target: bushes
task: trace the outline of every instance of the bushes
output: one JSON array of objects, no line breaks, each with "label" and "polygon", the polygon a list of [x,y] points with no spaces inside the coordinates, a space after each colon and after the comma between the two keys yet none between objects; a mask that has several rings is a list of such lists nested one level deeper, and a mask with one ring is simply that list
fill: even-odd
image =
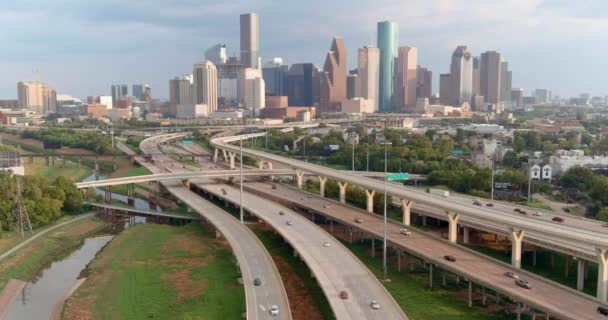
[{"label": "bushes", "polygon": [[106,154],[112,152],[111,141],[110,137],[108,136],[93,132],[79,132],[72,130],[47,129],[43,130],[32,131],[28,130],[24,131],[20,134],[22,138],[30,138],[45,142],[59,142],[64,145],[74,148],[80,148],[92,151],[99,154]]}]

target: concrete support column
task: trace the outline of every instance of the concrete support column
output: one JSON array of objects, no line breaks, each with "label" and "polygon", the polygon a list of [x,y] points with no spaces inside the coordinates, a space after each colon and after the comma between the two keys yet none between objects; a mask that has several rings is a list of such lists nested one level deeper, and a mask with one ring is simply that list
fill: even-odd
[{"label": "concrete support column", "polygon": [[577,276],[577,290],[582,291],[583,291],[584,287],[585,275],[587,266],[587,262],[584,260],[579,258],[577,261],[578,261]]},{"label": "concrete support column", "polygon": [[106,186],[105,189],[105,198],[104,196],[105,203],[111,204],[112,200],[112,186]]},{"label": "concrete support column", "polygon": [[340,202],[344,204],[345,202],[346,204],[346,189],[348,185],[348,183],[346,182],[338,182],[339,187],[340,191]]},{"label": "concrete support column", "polygon": [[371,252],[372,250],[371,254],[373,259],[375,256],[375,239],[372,238],[371,241],[371,247],[372,249]]},{"label": "concrete support column", "polygon": [[235,160],[236,154],[233,152],[229,152],[228,155],[229,155],[229,159],[230,169],[235,169]]},{"label": "concrete support column", "polygon": [[267,164],[267,166],[269,170],[273,170],[273,166],[272,162],[268,161],[266,162]]},{"label": "concrete support column", "polygon": [[427,225],[427,217],[424,215],[420,216],[422,217],[422,225],[425,226]]},{"label": "concrete support column", "polygon": [[365,190],[367,201],[367,211],[371,213],[373,213],[374,205],[374,200],[375,190]]},{"label": "concrete support column", "polygon": [[398,262],[398,272],[401,272],[401,251],[402,250],[398,249],[397,250],[398,258],[397,256]]},{"label": "concrete support column", "polygon": [[300,189],[304,188],[303,187],[303,180],[304,174],[303,170],[297,169],[296,171],[297,183],[297,187]]},{"label": "concrete support column", "polygon": [[433,264],[431,263],[429,263],[429,286],[431,290],[433,287]]},{"label": "concrete support column", "polygon": [[463,244],[469,244],[469,235],[470,231],[468,227],[463,227]]},{"label": "concrete support column", "polygon": [[264,160],[259,160],[258,167],[259,170],[264,169]]},{"label": "concrete support column", "polygon": [[468,285],[468,305],[470,309],[472,306],[472,281],[469,280]]},{"label": "concrete support column", "polygon": [[131,183],[127,185],[127,200],[128,205],[129,205],[133,206],[135,202],[135,185]]},{"label": "concrete support column", "polygon": [[449,241],[455,243],[457,240],[457,229],[459,218],[460,217],[458,213],[447,212],[447,214],[449,225],[449,230],[448,237]]},{"label": "concrete support column", "polygon": [[411,223],[411,208],[413,204],[413,201],[409,200],[401,199],[402,217],[402,223],[408,227]]},{"label": "concrete support column", "polygon": [[216,238],[218,238],[218,239],[222,237],[222,235],[220,231],[218,230],[220,229],[217,229],[215,230]]},{"label": "concrete support column", "polygon": [[607,302],[608,298],[608,262],[607,249],[598,249],[598,277],[597,294],[597,298],[603,302]]},{"label": "concrete support column", "polygon": [[321,197],[325,197],[325,186],[327,181],[327,177],[319,176],[319,181],[320,195]]},{"label": "concrete support column", "polygon": [[512,229],[510,233],[510,236],[512,244],[512,266],[518,269],[521,267],[521,262],[522,244],[525,232],[522,230],[518,230]]},{"label": "concrete support column", "polygon": [[191,180],[187,179],[185,181],[184,179],[184,183],[183,181],[185,187],[188,189],[190,189],[191,183],[190,185],[190,181]]},{"label": "concrete support column", "polygon": [[224,149],[222,149],[222,153],[224,160],[224,161],[228,161],[227,151]]},{"label": "concrete support column", "polygon": [[334,230],[333,224],[333,220],[330,220],[330,234],[333,234]]}]

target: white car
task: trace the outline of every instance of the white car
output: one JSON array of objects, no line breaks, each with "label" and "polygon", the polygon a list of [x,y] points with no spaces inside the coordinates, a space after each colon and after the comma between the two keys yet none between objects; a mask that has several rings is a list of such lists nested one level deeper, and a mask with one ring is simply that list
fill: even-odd
[{"label": "white car", "polygon": [[406,235],[406,236],[411,234],[412,233],[408,230],[404,228],[403,228],[399,230],[401,234]]},{"label": "white car", "polygon": [[324,242],[323,245],[325,247],[330,247],[330,243],[328,242]]},{"label": "white car", "polygon": [[376,300],[372,300],[370,303],[370,307],[375,310],[376,310],[380,309],[380,305],[379,304]]},{"label": "white car", "polygon": [[272,305],[270,308],[270,315],[273,316],[278,316],[279,314],[279,309],[277,305]]},{"label": "white car", "polygon": [[534,211],[533,214],[533,216],[539,216],[539,217],[544,215],[542,213],[538,211]]},{"label": "white car", "polygon": [[331,207],[328,205],[324,205],[323,208],[327,209],[327,208]]}]

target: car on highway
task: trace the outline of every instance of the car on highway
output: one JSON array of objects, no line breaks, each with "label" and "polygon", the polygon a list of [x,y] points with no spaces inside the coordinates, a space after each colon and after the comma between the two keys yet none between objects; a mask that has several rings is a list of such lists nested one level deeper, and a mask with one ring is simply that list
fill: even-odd
[{"label": "car on highway", "polygon": [[323,208],[327,209],[327,208],[331,207],[330,206],[326,204],[327,205],[323,205]]},{"label": "car on highway", "polygon": [[564,222],[564,218],[560,217],[554,217],[553,216],[552,221],[560,223]]},{"label": "car on highway", "polygon": [[509,271],[508,271],[504,273],[504,275],[510,278],[517,279],[519,279],[519,276],[513,272]]},{"label": "car on highway", "polygon": [[330,247],[330,243],[328,242],[324,242],[323,245],[325,247]]},{"label": "car on highway", "polygon": [[277,189],[277,186],[273,184],[272,187],[272,189]]},{"label": "car on highway", "polygon": [[223,195],[227,195],[227,191],[223,188],[221,188],[221,191]]},{"label": "car on highway", "polygon": [[406,236],[411,234],[412,233],[408,230],[404,228],[402,228],[399,230],[400,234],[406,235]]},{"label": "car on highway", "polygon": [[286,225],[291,226],[294,224],[290,221],[286,221]]},{"label": "car on highway", "polygon": [[481,202],[477,201],[476,199],[473,203],[473,205],[480,206],[482,205]]},{"label": "car on highway", "polygon": [[370,303],[370,307],[375,310],[376,310],[380,309],[380,305],[376,300],[372,300]]},{"label": "car on highway", "polygon": [[270,315],[273,316],[278,316],[279,314],[279,309],[277,305],[272,305],[270,308]]},{"label": "car on highway", "polygon": [[446,260],[451,262],[455,262],[456,260],[457,259],[453,256],[449,255],[445,255],[444,258]]},{"label": "car on highway", "polygon": [[486,206],[489,207],[494,207],[494,204],[492,203],[487,203]]},{"label": "car on highway", "polygon": [[516,285],[526,289],[533,289],[527,280],[520,279],[516,279],[515,282]]},{"label": "car on highway", "polygon": [[261,286],[262,282],[260,278],[255,278],[253,284],[254,282],[254,286]]},{"label": "car on highway", "polygon": [[570,213],[572,211],[568,208],[562,208],[563,211],[567,213]]},{"label": "car on highway", "polygon": [[343,290],[342,290],[339,295],[341,299],[346,300],[348,299],[349,295],[347,291]]},{"label": "car on highway", "polygon": [[608,316],[608,308],[601,306],[600,305],[597,309],[597,313],[598,312],[603,315],[606,316]]},{"label": "car on highway", "polygon": [[354,218],[354,222],[358,223],[362,223],[365,221],[363,219],[359,218]]},{"label": "car on highway", "polygon": [[533,216],[537,216],[539,217],[544,215],[542,213],[538,211],[534,211],[533,214]]},{"label": "car on highway", "polygon": [[279,215],[281,215],[281,216],[286,214],[283,212],[285,211],[280,210],[282,211],[279,211]]}]

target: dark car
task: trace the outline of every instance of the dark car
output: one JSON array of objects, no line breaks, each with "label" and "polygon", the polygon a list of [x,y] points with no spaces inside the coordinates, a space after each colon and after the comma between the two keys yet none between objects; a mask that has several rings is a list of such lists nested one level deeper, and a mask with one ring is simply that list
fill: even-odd
[{"label": "dark car", "polygon": [[344,300],[348,299],[349,295],[347,294],[349,293],[343,290],[340,293],[340,298]]},{"label": "dark car", "polygon": [[564,219],[560,217],[554,217],[553,216],[552,221],[561,223],[564,222]]},{"label": "dark car", "polygon": [[445,254],[444,259],[451,262],[455,262],[456,260],[456,258],[450,255],[446,255]]},{"label": "dark car", "polygon": [[277,186],[273,184],[272,187],[272,189],[277,189]]},{"label": "dark car", "polygon": [[480,206],[482,205],[481,202],[477,201],[475,201],[474,200],[473,205]]},{"label": "dark car", "polygon": [[597,309],[597,311],[601,314],[605,316],[608,316],[608,308],[601,306],[600,305]]},{"label": "dark car", "polygon": [[521,279],[516,279],[515,282],[515,284],[523,288],[528,289],[532,289],[531,285],[528,282],[528,281]]},{"label": "dark car", "polygon": [[253,284],[254,282],[254,286],[261,286],[262,282],[260,278],[255,278]]},{"label": "dark car", "polygon": [[489,207],[494,207],[494,204],[492,203],[487,203],[486,206]]}]

